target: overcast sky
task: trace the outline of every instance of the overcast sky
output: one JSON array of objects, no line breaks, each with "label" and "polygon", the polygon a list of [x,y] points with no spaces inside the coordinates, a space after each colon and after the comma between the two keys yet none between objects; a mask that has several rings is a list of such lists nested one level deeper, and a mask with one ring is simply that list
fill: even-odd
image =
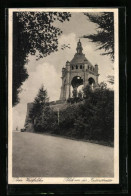
[{"label": "overcast sky", "polygon": [[[13,131],[17,125],[19,129],[24,127],[25,120],[27,108],[27,103],[33,102],[34,98],[37,94],[40,87],[43,83],[47,90],[50,101],[58,100],[60,96],[61,80],[61,71],[62,67],[64,67],[67,60],[71,61],[73,57],[76,52],[76,47],[79,37],[96,32],[96,25],[88,21],[86,16],[82,13],[72,13],[69,23],[68,21],[63,23],[58,22],[57,21],[55,25],[59,27],[63,31],[62,35],[58,38],[59,44],[59,50],[44,58],[37,61],[35,56],[29,56],[29,62],[26,66],[28,71],[29,77],[24,83],[22,87],[23,91],[20,94],[20,103],[13,108]],[[96,44],[92,43],[87,39],[81,39],[82,44],[83,48],[83,52],[86,56],[86,57],[93,65],[98,64],[99,68],[99,82],[103,81],[107,82],[107,75],[113,75],[113,65],[109,57],[100,55],[103,51],[96,50],[97,48]],[[61,44],[70,44],[71,49],[67,48],[61,51]]]}]

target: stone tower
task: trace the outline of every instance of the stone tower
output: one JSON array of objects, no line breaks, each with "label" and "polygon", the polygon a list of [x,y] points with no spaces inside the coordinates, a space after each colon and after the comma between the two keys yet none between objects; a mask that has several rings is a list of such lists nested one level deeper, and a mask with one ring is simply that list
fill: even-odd
[{"label": "stone tower", "polygon": [[71,87],[77,90],[77,88],[81,85],[82,85],[86,86],[87,84],[92,86],[92,88],[95,88],[98,84],[98,75],[99,77],[98,70],[98,65],[93,66],[85,56],[82,51],[83,50],[82,45],[80,39],[77,44],[76,51],[77,51],[73,58],[70,62],[68,60],[64,68],[62,68],[62,84],[61,89],[60,100],[66,100],[71,97]]}]

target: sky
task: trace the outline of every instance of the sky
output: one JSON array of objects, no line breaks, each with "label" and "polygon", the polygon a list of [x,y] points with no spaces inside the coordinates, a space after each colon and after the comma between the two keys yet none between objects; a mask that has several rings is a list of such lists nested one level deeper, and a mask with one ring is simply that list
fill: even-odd
[{"label": "sky", "polygon": [[[27,80],[23,83],[22,87],[22,91],[19,95],[20,99],[20,103],[13,107],[13,131],[18,126],[19,129],[24,128],[25,119],[26,115],[27,107],[27,103],[33,102],[38,92],[38,91],[42,84],[44,85],[45,89],[47,89],[48,95],[51,101],[60,99],[60,90],[62,82],[61,81],[61,73],[62,67],[64,67],[67,60],[71,61],[76,51],[77,42],[82,35],[85,35],[95,33],[97,26],[93,23],[88,20],[86,16],[82,13],[71,13],[72,15],[69,22],[67,21],[63,23],[55,22],[55,26],[59,27],[63,32],[58,39],[59,44],[58,47],[58,51],[53,53],[48,56],[43,58],[38,61],[36,60],[36,56],[29,56],[29,61],[26,65],[28,72],[29,76]],[[107,75],[113,75],[113,64],[111,61],[109,56],[105,56],[99,55],[103,52],[97,49],[98,46],[94,43],[91,42],[87,39],[81,38],[81,42],[83,47],[83,52],[88,60],[94,65],[98,63],[99,69],[99,82],[103,81],[107,82]],[[61,45],[70,43],[70,49],[68,48],[61,50]]]}]

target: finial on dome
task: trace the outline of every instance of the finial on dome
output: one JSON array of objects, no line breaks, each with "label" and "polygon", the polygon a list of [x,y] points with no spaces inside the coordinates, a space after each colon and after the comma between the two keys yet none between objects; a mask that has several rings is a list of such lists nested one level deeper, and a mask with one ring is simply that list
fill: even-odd
[{"label": "finial on dome", "polygon": [[82,54],[82,49],[83,51],[82,45],[80,41],[80,38],[77,44],[77,48],[76,49],[78,54]]}]

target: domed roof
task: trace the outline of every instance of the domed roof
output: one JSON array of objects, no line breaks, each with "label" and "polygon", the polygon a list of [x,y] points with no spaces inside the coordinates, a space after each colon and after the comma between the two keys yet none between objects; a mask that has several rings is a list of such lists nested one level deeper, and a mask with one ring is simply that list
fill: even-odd
[{"label": "domed roof", "polygon": [[85,56],[86,55],[82,53],[82,45],[79,39],[79,42],[77,44],[77,49],[76,47],[77,52],[74,56],[72,60],[70,62],[71,65],[81,64],[86,63],[91,66],[93,66],[88,60]]},{"label": "domed roof", "polygon": [[72,65],[79,63],[85,63],[83,62],[87,61],[87,59],[83,53],[81,54],[76,53],[70,63],[70,64],[74,64]]}]

